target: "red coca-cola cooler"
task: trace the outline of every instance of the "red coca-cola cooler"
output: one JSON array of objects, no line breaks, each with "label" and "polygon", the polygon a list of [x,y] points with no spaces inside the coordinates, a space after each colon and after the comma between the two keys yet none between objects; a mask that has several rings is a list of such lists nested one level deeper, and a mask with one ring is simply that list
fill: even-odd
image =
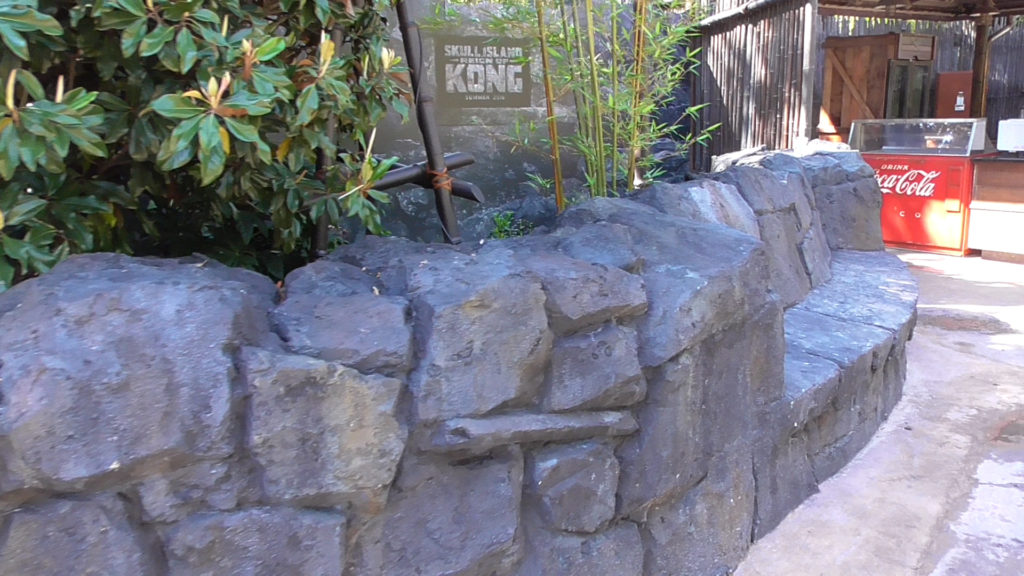
[{"label": "red coca-cola cooler", "polygon": [[985,119],[887,119],[856,121],[851,128],[850,145],[861,153],[866,162],[874,168],[883,196],[881,219],[883,238],[888,246],[961,255],[968,254],[967,242],[974,171],[973,160],[980,157],[993,156],[995,151],[985,134]]}]

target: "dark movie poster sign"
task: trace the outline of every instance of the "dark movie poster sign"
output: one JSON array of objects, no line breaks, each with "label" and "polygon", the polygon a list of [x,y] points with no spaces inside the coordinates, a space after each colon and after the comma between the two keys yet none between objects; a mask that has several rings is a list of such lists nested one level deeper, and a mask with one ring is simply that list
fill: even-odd
[{"label": "dark movie poster sign", "polygon": [[531,80],[526,40],[507,38],[475,36],[435,36],[437,87],[438,101],[441,106],[462,108],[485,107],[531,107]]}]

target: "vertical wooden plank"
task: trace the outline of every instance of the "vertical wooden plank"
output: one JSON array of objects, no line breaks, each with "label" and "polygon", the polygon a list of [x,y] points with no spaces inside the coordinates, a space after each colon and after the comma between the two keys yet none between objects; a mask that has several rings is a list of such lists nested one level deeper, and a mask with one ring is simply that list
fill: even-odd
[{"label": "vertical wooden plank", "polygon": [[779,134],[780,142],[788,142],[793,115],[793,95],[791,89],[794,75],[793,72],[795,56],[795,44],[793,32],[795,27],[791,15],[787,15],[784,19],[785,25],[784,32],[786,39],[786,62],[782,70],[781,87],[783,91],[784,99],[783,107],[784,107],[783,123]]}]

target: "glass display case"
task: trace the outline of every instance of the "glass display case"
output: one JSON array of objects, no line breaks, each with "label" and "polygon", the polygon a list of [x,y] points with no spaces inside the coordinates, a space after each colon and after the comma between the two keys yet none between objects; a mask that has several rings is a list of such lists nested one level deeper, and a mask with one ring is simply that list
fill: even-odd
[{"label": "glass display case", "polygon": [[986,135],[986,120],[974,118],[958,119],[904,119],[858,120],[853,123],[849,139],[851,148],[865,154],[923,155],[942,156],[966,156],[995,151]]},{"label": "glass display case", "polygon": [[881,220],[883,240],[891,246],[963,255],[971,250],[966,243],[975,166],[979,160],[995,155],[994,149],[986,136],[985,119],[906,119],[858,120],[853,123],[850,138],[851,147],[860,151],[864,160],[874,169],[882,196]]}]

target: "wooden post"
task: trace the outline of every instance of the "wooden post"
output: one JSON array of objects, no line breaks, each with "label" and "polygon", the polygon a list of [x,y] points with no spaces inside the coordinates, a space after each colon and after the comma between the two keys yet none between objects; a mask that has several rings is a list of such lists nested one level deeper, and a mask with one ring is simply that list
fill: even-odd
[{"label": "wooden post", "polygon": [[974,118],[986,118],[986,104],[988,88],[990,40],[990,32],[992,24],[992,16],[986,15],[979,18],[975,23],[975,46],[972,67],[973,75],[970,114]]},{"label": "wooden post", "polygon": [[[815,137],[815,128],[817,119],[813,105],[814,99],[814,86],[817,74],[818,32],[819,23],[818,0],[812,0],[805,7],[803,38],[803,57],[802,70],[803,76],[801,90],[801,109],[799,113],[799,124],[796,136],[803,144]],[[796,142],[791,142],[792,147]]]}]

